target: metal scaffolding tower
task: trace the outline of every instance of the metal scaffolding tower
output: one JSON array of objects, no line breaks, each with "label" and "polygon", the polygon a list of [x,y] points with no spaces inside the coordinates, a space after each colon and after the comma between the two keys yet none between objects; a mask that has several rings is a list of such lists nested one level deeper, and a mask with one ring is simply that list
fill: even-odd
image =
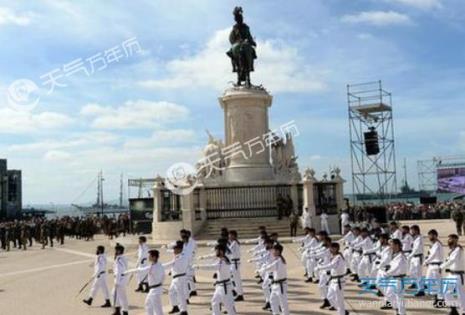
[{"label": "metal scaffolding tower", "polygon": [[396,163],[392,103],[392,94],[383,89],[381,81],[347,85],[348,115],[349,121],[353,195],[359,200],[365,197],[374,197],[383,203],[391,198],[397,191]]},{"label": "metal scaffolding tower", "polygon": [[427,192],[433,192],[437,190],[437,160],[438,159],[434,158],[429,160],[417,160],[417,168],[419,184],[419,190]]},{"label": "metal scaffolding tower", "polygon": [[417,160],[417,168],[419,183],[419,187],[420,191],[432,192],[436,192],[438,189],[438,169],[461,168],[465,168],[465,155],[457,155],[453,156],[436,156],[431,159],[427,160]]}]

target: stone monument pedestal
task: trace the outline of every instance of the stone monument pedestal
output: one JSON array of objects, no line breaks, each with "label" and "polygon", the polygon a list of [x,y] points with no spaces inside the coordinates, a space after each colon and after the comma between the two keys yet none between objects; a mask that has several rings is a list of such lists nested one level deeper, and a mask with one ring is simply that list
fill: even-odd
[{"label": "stone monument pedestal", "polygon": [[225,138],[225,152],[224,152],[226,167],[224,180],[227,182],[234,183],[247,183],[261,181],[269,181],[274,180],[274,176],[270,161],[270,154],[269,149],[265,142],[265,135],[269,133],[268,114],[268,109],[271,105],[272,101],[272,97],[266,90],[259,88],[234,87],[225,91],[223,96],[218,99],[224,112]]}]

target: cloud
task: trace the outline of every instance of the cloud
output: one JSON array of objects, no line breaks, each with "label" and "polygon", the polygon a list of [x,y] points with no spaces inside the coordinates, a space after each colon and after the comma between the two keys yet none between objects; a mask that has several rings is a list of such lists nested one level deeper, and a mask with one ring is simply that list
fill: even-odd
[{"label": "cloud", "polygon": [[[262,84],[273,92],[307,92],[324,90],[326,86],[322,78],[326,74],[319,67],[312,65],[300,54],[298,50],[286,41],[274,39],[258,40],[257,51],[256,72],[252,74],[252,82],[257,85]],[[208,41],[204,48],[198,52],[187,57],[171,60],[166,64],[165,69],[168,74],[166,78],[138,82],[143,87],[151,89],[170,89],[185,88],[212,87],[217,90],[223,90],[229,81],[235,81],[236,75],[232,73],[230,60],[225,53],[229,48],[228,38],[230,29],[224,29],[216,32]]]},{"label": "cloud", "polygon": [[106,129],[141,129],[152,128],[164,124],[183,120],[188,116],[189,111],[186,107],[176,104],[164,101],[156,102],[144,100],[138,100],[134,101],[127,101],[125,104],[118,107],[104,106],[97,104],[88,104],[81,109],[81,115],[92,119],[91,125],[95,128]]},{"label": "cloud", "polygon": [[69,116],[54,112],[42,112],[37,114],[30,112],[17,111],[7,108],[0,108],[0,133],[13,134],[31,133],[68,127],[73,121]]},{"label": "cloud", "polygon": [[391,3],[398,3],[404,5],[413,7],[424,10],[438,9],[443,7],[442,4],[442,0],[384,0]]},{"label": "cloud", "polygon": [[57,150],[47,151],[43,158],[44,160],[51,161],[65,161],[70,159],[71,158],[71,154],[67,152]]},{"label": "cloud", "polygon": [[27,153],[29,154],[39,152],[43,152],[67,149],[68,150],[82,148],[88,148],[94,146],[98,146],[114,144],[118,141],[119,137],[113,133],[97,131],[98,132],[87,132],[69,136],[61,136],[60,138],[52,139],[46,139],[33,142],[18,144],[14,144],[7,147],[8,152],[15,153]]},{"label": "cloud", "polygon": [[0,7],[0,25],[9,25],[26,26],[30,24],[34,15],[30,12],[22,13],[24,14],[19,14],[8,8],[2,7]]},{"label": "cloud", "polygon": [[409,16],[404,14],[393,11],[365,11],[357,14],[351,15],[347,15],[343,16],[341,20],[346,23],[357,24],[368,24],[377,26],[400,25],[410,25],[413,23]]}]

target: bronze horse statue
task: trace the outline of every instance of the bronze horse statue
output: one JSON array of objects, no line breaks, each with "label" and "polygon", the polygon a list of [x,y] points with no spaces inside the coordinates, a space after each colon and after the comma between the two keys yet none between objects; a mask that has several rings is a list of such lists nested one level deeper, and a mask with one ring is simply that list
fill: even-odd
[{"label": "bronze horse statue", "polygon": [[231,59],[233,68],[233,72],[237,72],[237,85],[240,86],[243,81],[246,87],[251,87],[250,76],[250,72],[254,71],[254,60],[257,56],[255,50],[256,44],[250,32],[248,25],[243,22],[242,7],[236,7],[233,12],[236,23],[233,28],[229,36],[229,40],[231,44],[231,49],[226,53]]}]

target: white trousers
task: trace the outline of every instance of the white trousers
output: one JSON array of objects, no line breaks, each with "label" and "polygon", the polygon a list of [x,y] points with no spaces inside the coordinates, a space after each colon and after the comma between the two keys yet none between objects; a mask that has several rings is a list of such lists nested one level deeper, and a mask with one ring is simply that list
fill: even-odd
[{"label": "white trousers", "polygon": [[440,294],[437,294],[438,299],[443,299],[442,289],[440,284],[437,282],[441,281],[441,270],[440,270],[438,265],[428,265],[426,273],[426,279],[431,279],[432,281],[427,285],[429,285],[433,286],[427,291],[432,292],[437,292]]},{"label": "white trousers", "polygon": [[338,315],[345,315],[345,310],[346,312],[344,301],[344,283],[342,279],[340,283],[341,284],[341,288],[339,287],[339,283],[337,279],[334,279],[330,281],[328,289],[328,297],[327,297],[331,305],[335,308],[336,308],[337,312]]},{"label": "white trousers", "polygon": [[330,231],[328,221],[326,220],[322,220],[321,223],[321,230],[325,231],[329,234],[327,235],[330,235]]},{"label": "white trousers", "polygon": [[270,302],[271,290],[271,279],[270,279],[268,274],[266,273],[263,278],[262,287],[266,303]]},{"label": "white trousers", "polygon": [[287,283],[283,282],[285,283],[279,284],[273,284],[271,290],[270,302],[273,315],[278,315],[280,314],[285,315],[289,315],[288,299],[287,292]]},{"label": "white trousers", "polygon": [[398,310],[398,314],[401,315],[405,315],[406,313],[405,303],[404,296],[404,290],[402,287],[401,281],[400,279],[396,281],[396,285],[391,285],[386,289],[386,293],[385,294],[387,299],[391,304],[393,308]]},{"label": "white trousers", "polygon": [[[465,294],[464,283],[462,283],[461,275],[454,275],[450,274],[442,280],[446,281],[448,288],[447,292],[445,292],[444,297],[447,306],[454,306],[460,309],[458,313],[463,314],[465,311]],[[456,284],[457,297],[454,296],[452,288]],[[444,283],[444,287],[446,286]],[[465,274],[464,279],[465,281]]]},{"label": "white trousers", "polygon": [[212,315],[221,315],[220,305],[224,306],[226,310],[228,315],[235,315],[236,313],[234,308],[234,304],[232,292],[232,286],[229,282],[226,286],[226,293],[225,288],[223,284],[217,284],[215,287],[215,291],[211,301],[212,311]]},{"label": "white trousers", "polygon": [[[422,275],[422,265],[420,257],[412,257],[410,261],[410,264],[408,274],[411,278],[415,279],[417,286],[421,285],[420,284],[421,279]],[[418,289],[422,289],[424,288],[420,288]]]},{"label": "white trousers", "polygon": [[357,273],[361,280],[362,277],[366,278],[370,276],[371,274],[372,264],[370,261],[370,256],[366,255],[363,255],[358,266]]},{"label": "white trousers", "polygon": [[360,260],[361,262],[362,256],[357,252],[355,252],[352,254],[351,267],[352,272],[357,273],[358,273],[359,266]]},{"label": "white trousers", "polygon": [[323,270],[319,271],[319,281],[318,286],[320,294],[320,297],[323,299],[327,299],[328,295],[328,284],[329,278],[330,276],[328,275],[326,270]]},{"label": "white trousers", "polygon": [[183,277],[174,278],[171,283],[169,290],[169,296],[170,304],[173,306],[178,306],[181,312],[183,311],[187,311],[187,295],[186,276],[181,276]]},{"label": "white trousers", "polygon": [[[136,280],[138,284],[141,284],[141,282],[148,282],[147,275],[148,277],[148,270],[143,270],[145,271],[138,271],[136,274]],[[144,263],[140,263],[139,267],[145,267],[147,265],[146,262],[147,261],[145,258]]]},{"label": "white trousers", "polygon": [[150,290],[145,300],[145,307],[146,315],[163,315],[162,300],[161,301],[163,291],[162,287],[157,287],[159,288],[154,288]]},{"label": "white trousers", "polygon": [[109,300],[110,298],[109,290],[106,281],[106,276],[107,275],[103,274],[94,279],[90,292],[90,298],[94,299],[96,295],[99,290],[102,290],[105,300]]},{"label": "white trousers", "polygon": [[[237,294],[239,295],[243,295],[243,291],[242,284],[240,269],[240,263],[238,262],[232,262],[231,266],[231,270],[232,280],[234,285],[234,289]],[[236,265],[237,263],[237,267],[236,269]]]},{"label": "white trousers", "polygon": [[191,263],[188,268],[186,274],[186,282],[187,286],[188,294],[193,291],[196,291],[196,286],[194,280],[195,275],[195,271],[192,267],[192,263]]},{"label": "white trousers", "polygon": [[307,276],[309,277],[313,277],[314,275],[314,271],[316,264],[316,263],[315,259],[308,257],[306,263]]},{"label": "white trousers", "polygon": [[115,285],[113,289],[113,296],[114,306],[116,307],[120,307],[122,311],[124,311],[128,312],[129,307],[128,302],[128,300],[126,290],[126,285],[124,284]]}]

